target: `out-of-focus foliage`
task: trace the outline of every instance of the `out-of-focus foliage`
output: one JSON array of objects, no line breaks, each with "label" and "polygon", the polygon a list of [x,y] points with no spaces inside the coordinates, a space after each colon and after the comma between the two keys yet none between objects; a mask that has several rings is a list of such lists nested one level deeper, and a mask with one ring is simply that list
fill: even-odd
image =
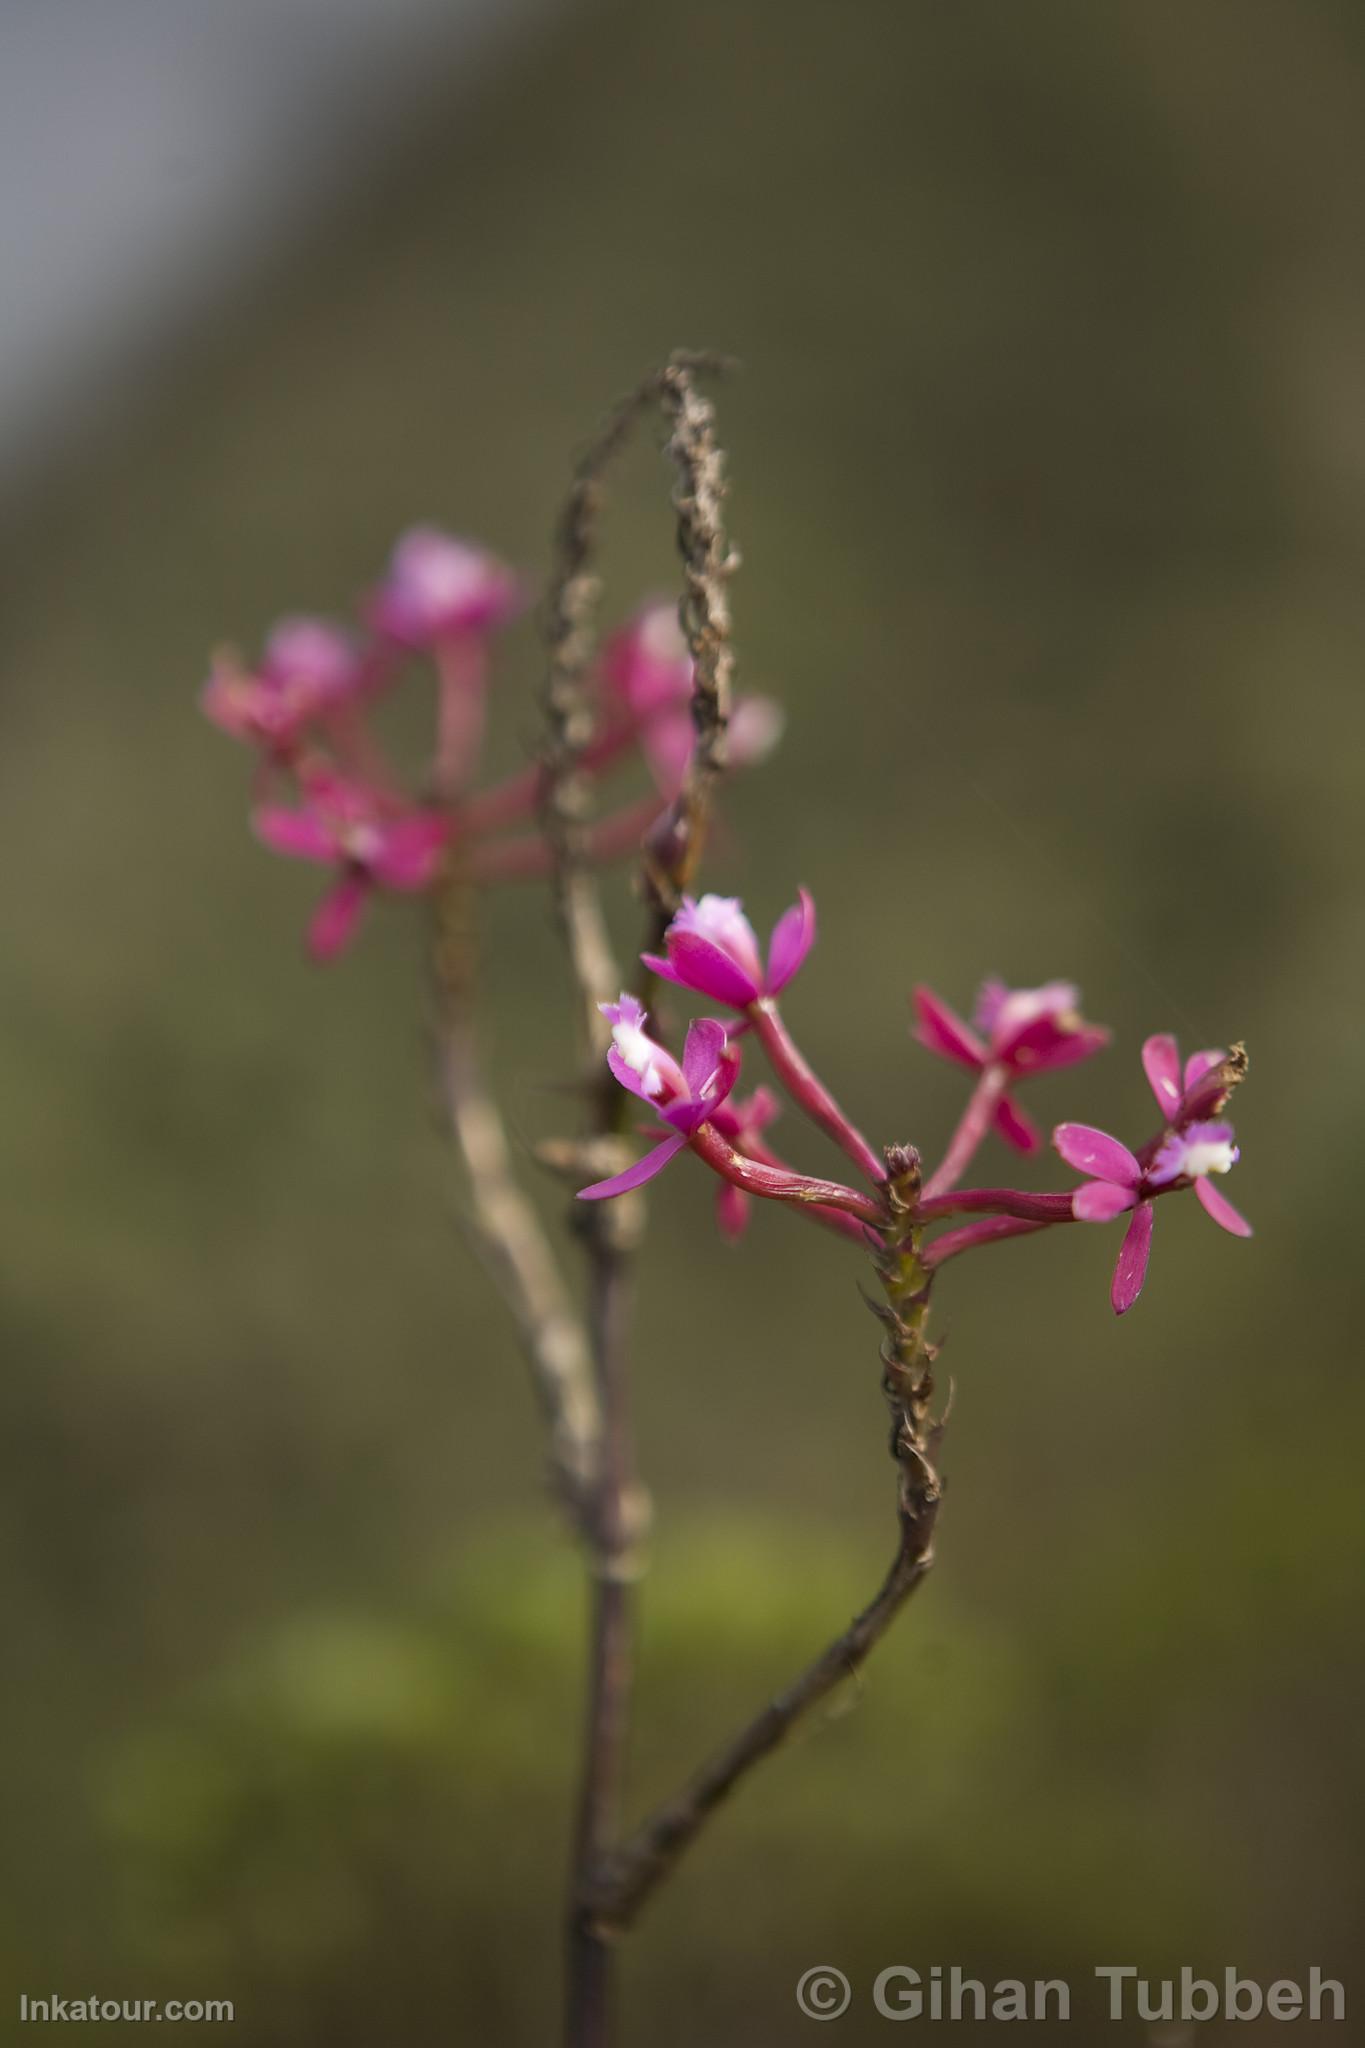
[{"label": "out-of-focus foliage", "polygon": [[[794,5],[648,4],[574,13],[475,107],[417,122],[409,160],[360,180],[346,214],[8,518],[4,543],[1,1134],[9,1199],[0,1245],[0,1582],[13,1678],[3,1698],[3,1976],[18,1985],[237,1996],[244,2040],[374,2041],[383,1986],[409,2040],[545,2038],[577,1692],[577,1581],[538,1503],[539,1453],[514,1345],[461,1243],[425,1065],[416,925],[395,912],[325,977],[298,957],[311,882],[248,843],[243,762],[193,712],[207,644],[299,607],[340,609],[374,576],[395,530],[430,516],[541,567],[570,451],[609,398],[676,342],[732,348],[747,366],[721,401],[745,568],[733,590],[743,679],[783,695],[792,720],[781,758],[736,793],[709,874],[768,922],[803,880],[819,899],[823,936],[790,1001],[801,1040],[876,1136],[940,1143],[957,1108],[955,1077],[907,1043],[905,991],[921,975],[962,1004],[979,975],[1074,976],[1117,1041],[1108,1058],[1034,1089],[1029,1107],[1145,1136],[1150,1112],[1136,1051],[1147,1030],[1251,1043],[1237,1194],[1259,1235],[1236,1245],[1178,1203],[1159,1215],[1148,1293],[1118,1328],[1105,1304],[1114,1233],[1075,1229],[945,1273],[939,1311],[957,1384],[938,1568],[849,1717],[770,1765],[642,1928],[627,1973],[638,2039],[802,2040],[790,1986],[807,1963],[962,1962],[995,1975],[1084,1974],[1096,1960],[1236,1962],[1259,1975],[1351,1970],[1362,1843],[1359,1146],[1365,778],[1360,541],[1365,500],[1365,24],[1344,5]],[[716,1242],[700,1172],[659,1186],[639,1308],[638,1423],[663,1537],[646,1607],[639,1795],[666,1785],[871,1591],[893,1533],[873,1328],[856,1299],[857,1253],[764,1213],[738,1255]],[[570,1116],[569,1000],[535,892],[491,902],[486,973],[499,1069],[519,1129],[540,1136]],[[622,474],[607,581],[616,612],[673,576],[663,466],[646,450]],[[498,745],[512,762],[534,727],[531,626],[508,647]],[[876,2041],[883,2023],[855,2009],[840,2038]],[[636,922],[623,886],[612,909],[624,948]]]}]

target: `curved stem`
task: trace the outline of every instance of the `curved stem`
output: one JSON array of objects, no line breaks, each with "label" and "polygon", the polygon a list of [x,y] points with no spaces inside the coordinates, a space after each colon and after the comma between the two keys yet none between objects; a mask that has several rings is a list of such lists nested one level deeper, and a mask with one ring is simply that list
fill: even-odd
[{"label": "curved stem", "polygon": [[1057,1218],[1051,1222],[1006,1216],[996,1216],[946,1232],[927,1247],[922,1254],[922,1261],[927,1270],[933,1271],[952,1258],[978,1246],[1035,1233],[1071,1219]]},{"label": "curved stem", "polygon": [[813,1206],[844,1212],[877,1231],[884,1229],[887,1218],[875,1200],[838,1182],[815,1178],[773,1166],[738,1151],[709,1123],[703,1123],[688,1139],[691,1149],[719,1174],[750,1195],[781,1201],[794,1206]]},{"label": "curved stem", "polygon": [[483,743],[486,706],[487,666],[483,643],[472,633],[457,633],[442,640],[433,651],[438,675],[437,732],[433,780],[437,796],[445,803],[453,802],[476,771]]},{"label": "curved stem", "polygon": [[886,1180],[886,1169],[882,1160],[814,1073],[785,1027],[773,998],[762,997],[745,1012],[775,1074],[798,1107],[836,1142],[875,1186]]},{"label": "curved stem", "polygon": [[990,1129],[1009,1077],[1003,1067],[988,1063],[982,1070],[942,1160],[924,1185],[924,1196],[929,1199],[944,1194],[958,1183]]},{"label": "curved stem", "polygon": [[[850,1239],[866,1249],[866,1224],[844,1210],[816,1203],[791,1205],[797,1212],[806,1216],[812,1221]],[[759,1140],[749,1138],[743,1155],[784,1173],[794,1172],[789,1163]]]},{"label": "curved stem", "polygon": [[915,1224],[927,1224],[960,1214],[989,1213],[1048,1223],[1072,1220],[1072,1193],[1051,1194],[1036,1193],[1006,1188],[982,1188],[962,1190],[919,1202],[914,1214]]}]

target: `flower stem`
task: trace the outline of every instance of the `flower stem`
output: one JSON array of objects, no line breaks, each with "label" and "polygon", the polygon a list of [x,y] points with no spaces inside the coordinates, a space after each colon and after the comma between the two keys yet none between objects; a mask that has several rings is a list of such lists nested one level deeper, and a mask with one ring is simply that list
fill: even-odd
[{"label": "flower stem", "polygon": [[961,1190],[921,1201],[915,1211],[915,1224],[924,1225],[960,1214],[984,1213],[1008,1216],[1047,1223],[1072,1220],[1072,1193],[1036,1193],[1006,1188],[981,1188]]},{"label": "flower stem", "polygon": [[982,1070],[941,1162],[925,1184],[924,1195],[929,1199],[944,1194],[959,1182],[989,1130],[1005,1088],[1008,1076],[1002,1067],[988,1063]]},{"label": "flower stem", "polygon": [[433,779],[437,795],[447,803],[457,797],[475,772],[482,747],[485,720],[486,662],[482,642],[472,634],[460,633],[442,640],[435,649],[438,685],[437,736]]},{"label": "flower stem", "polygon": [[739,1152],[709,1123],[703,1123],[689,1138],[690,1147],[716,1172],[750,1195],[797,1205],[843,1212],[876,1231],[884,1228],[886,1219],[881,1207],[870,1197],[839,1183],[800,1174],[785,1168],[772,1166]]},{"label": "flower stem", "polygon": [[[948,1260],[975,1247],[1041,1231],[1053,1226],[1046,1221],[1007,1216],[994,1216],[944,1233],[929,1245],[921,1256],[927,1271],[935,1271]],[[1063,1222],[1069,1219],[1062,1217],[1052,1221]]]},{"label": "flower stem", "polygon": [[776,1075],[799,1108],[837,1143],[874,1185],[880,1185],[886,1180],[885,1164],[819,1080],[789,1034],[773,999],[764,996],[751,1005],[746,1013]]}]

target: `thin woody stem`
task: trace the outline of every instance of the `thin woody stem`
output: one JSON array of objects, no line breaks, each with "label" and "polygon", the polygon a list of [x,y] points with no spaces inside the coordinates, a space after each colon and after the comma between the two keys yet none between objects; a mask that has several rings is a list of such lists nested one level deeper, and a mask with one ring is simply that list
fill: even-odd
[{"label": "thin woody stem", "polygon": [[1007,1084],[1008,1075],[1005,1069],[989,1062],[979,1076],[960,1121],[951,1138],[942,1160],[924,1185],[925,1198],[932,1198],[945,1193],[959,1182],[990,1129]]},{"label": "thin woody stem", "polygon": [[874,1184],[880,1185],[887,1175],[882,1159],[841,1108],[810,1067],[787,1030],[773,999],[765,997],[752,1004],[746,1013],[779,1081],[806,1115],[829,1135]]},{"label": "thin woody stem", "polygon": [[452,856],[434,897],[434,926],[431,959],[435,1000],[438,1067],[451,1133],[465,1163],[471,1203],[470,1236],[514,1318],[549,1432],[551,1470],[557,1492],[574,1525],[581,1529],[596,1487],[601,1423],[588,1343],[535,1210],[515,1180],[506,1131],[484,1078],[473,1020],[474,936],[469,886]]},{"label": "thin woody stem", "polygon": [[684,582],[678,617],[693,663],[691,707],[695,739],[678,796],[657,827],[646,850],[644,881],[650,915],[645,950],[657,952],[682,894],[697,871],[708,825],[713,791],[724,770],[734,661],[727,584],[740,562],[724,527],[725,460],[716,438],[714,408],[697,386],[697,375],[725,368],[722,358],[678,350],[658,374],[653,385],[671,427],[667,450],[678,474],[673,497]]},{"label": "thin woody stem", "polygon": [[615,1932],[626,1929],[715,1813],[754,1766],[781,1746],[799,1722],[863,1665],[930,1568],[932,1530],[939,1496],[935,1487],[913,1511],[902,1512],[898,1545],[891,1567],[875,1597],[796,1679],[776,1694],[741,1731],[702,1768],[678,1796],[661,1806],[605,1865],[595,1893],[594,1910],[603,1927]]},{"label": "thin woody stem", "polygon": [[[589,867],[586,760],[593,745],[595,717],[589,679],[599,582],[591,566],[602,502],[602,474],[647,406],[660,402],[672,426],[669,449],[679,476],[675,494],[685,587],[679,616],[693,656],[693,716],[697,736],[682,787],[644,870],[652,934],[693,871],[701,849],[714,785],[723,768],[731,667],[724,579],[733,566],[720,520],[724,472],[710,405],[695,389],[694,374],[706,360],[677,354],[620,403],[578,464],[559,528],[557,570],[546,605],[546,742],[541,761],[540,806],[559,921],[568,947],[589,1051],[600,1050],[605,1030],[597,1007],[619,988],[601,903]],[[593,1880],[615,1828],[625,1751],[631,1679],[629,1592],[640,1512],[626,1411],[629,1270],[643,1209],[635,1196],[591,1207],[579,1222],[588,1250],[596,1383],[604,1419],[604,1454],[588,1533],[595,1583],[584,1759],[571,1874],[566,2038],[570,2048],[604,2048],[610,2033],[610,1948],[590,1906]],[[606,1139],[619,1129],[625,1103],[604,1077],[596,1095],[595,1136]]]},{"label": "thin woody stem", "polygon": [[[603,1420],[601,1468],[586,1527],[593,1585],[583,1750],[569,1880],[565,2027],[568,2048],[604,2048],[611,2025],[610,1953],[581,1906],[588,1879],[617,1825],[629,1716],[632,1658],[629,1580],[634,1571],[633,1457],[627,1408],[630,1272],[644,1207],[635,1197],[620,1204],[598,1206],[575,1216],[588,1259],[591,1337],[596,1388]],[[545,687],[546,739],[539,766],[538,797],[554,903],[573,972],[586,1058],[595,1069],[605,1030],[598,1006],[616,994],[619,981],[597,885],[588,867],[589,782],[583,766],[595,734],[595,711],[589,677],[599,583],[592,564],[603,493],[602,472],[624,444],[646,400],[643,386],[618,406],[580,460],[559,522],[556,572],[544,607],[548,670]],[[590,1137],[610,1138],[617,1113],[604,1085],[593,1091]]]},{"label": "thin woody stem", "polygon": [[933,1461],[941,1428],[928,1422],[934,1352],[924,1336],[929,1280],[919,1259],[915,1233],[905,1236],[918,1187],[918,1162],[912,1152],[898,1154],[889,1180],[878,1269],[886,1295],[886,1307],[877,1309],[887,1333],[882,1344],[883,1385],[892,1419],[890,1448],[898,1469],[898,1542],[891,1566],[873,1599],[795,1680],[774,1696],[673,1798],[657,1809],[601,1868],[593,1906],[604,1933],[625,1930],[716,1812],[756,1764],[779,1748],[798,1723],[862,1666],[932,1566],[934,1530],[943,1487]]}]

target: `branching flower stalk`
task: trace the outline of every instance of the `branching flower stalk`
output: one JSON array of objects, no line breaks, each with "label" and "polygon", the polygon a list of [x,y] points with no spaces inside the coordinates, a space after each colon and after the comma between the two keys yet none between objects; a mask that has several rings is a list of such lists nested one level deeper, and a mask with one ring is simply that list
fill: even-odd
[{"label": "branching flower stalk", "polygon": [[[1127,1220],[1110,1289],[1112,1309],[1126,1315],[1145,1284],[1157,1199],[1189,1190],[1223,1231],[1246,1237],[1251,1229],[1216,1184],[1240,1156],[1225,1108],[1247,1069],[1241,1045],[1181,1056],[1170,1034],[1148,1038],[1141,1057],[1161,1122],[1136,1148],[1084,1123],[1057,1124],[1052,1149],[1083,1180],[1064,1191],[964,1182],[987,1141],[1036,1156],[1043,1137],[1016,1098],[1029,1077],[1087,1060],[1109,1042],[1065,981],[1018,990],[987,980],[969,1024],[928,987],[913,992],[919,1043],[972,1074],[971,1094],[942,1155],[926,1174],[915,1145],[871,1142],[799,1048],[784,1007],[817,938],[816,904],[806,889],[776,922],[765,954],[737,898],[692,894],[720,777],[769,754],[782,722],[768,699],[733,698],[728,581],[738,563],[723,526],[724,463],[701,378],[716,361],[680,353],[646,377],[609,417],[574,471],[542,610],[547,658],[541,753],[503,783],[477,787],[497,637],[527,605],[525,582],[478,546],[423,527],[404,535],[356,633],[317,619],[285,620],[254,667],[220,655],[203,694],[207,715],[254,751],[252,825],[267,847],[332,869],[307,942],[320,962],[346,948],[373,900],[413,895],[429,905],[438,1074],[451,1135],[466,1170],[469,1237],[510,1308],[546,1425],[552,1486],[586,1554],[592,1586],[587,1710],[568,1893],[567,2048],[604,2048],[612,2036],[611,1957],[621,1937],[743,1778],[865,1661],[929,1570],[942,1491],[930,1308],[942,1268],[966,1254],[1069,1224]],[[740,1239],[756,1199],[780,1205],[869,1259],[896,1490],[896,1546],[869,1603],[668,1798],[628,1829],[623,1788],[631,1699],[633,1591],[649,1521],[629,1429],[631,1274],[643,1222],[641,1188],[687,1153],[711,1174],[721,1233]],[[582,1132],[538,1146],[540,1160],[573,1182],[586,1271],[581,1308],[518,1172],[478,1046],[477,934],[481,896],[493,884],[547,879],[574,981],[587,1110]],[[684,584],[678,609],[650,602],[598,647],[596,550],[606,470],[641,421],[663,415]],[[376,727],[375,709],[415,664],[426,666],[433,693],[431,763],[416,788],[395,771]],[[621,990],[598,878],[608,861],[636,855],[646,925],[633,987]],[[793,1165],[768,1137],[783,1098],[846,1159],[857,1184]],[[676,1053],[649,1014],[656,990],[723,1011],[693,1018]],[[631,757],[645,763],[654,793],[598,813],[602,784]],[[774,1085],[736,1092],[748,1058],[764,1059]],[[632,1119],[643,1106],[655,1119],[649,1149],[637,1157]]]}]

